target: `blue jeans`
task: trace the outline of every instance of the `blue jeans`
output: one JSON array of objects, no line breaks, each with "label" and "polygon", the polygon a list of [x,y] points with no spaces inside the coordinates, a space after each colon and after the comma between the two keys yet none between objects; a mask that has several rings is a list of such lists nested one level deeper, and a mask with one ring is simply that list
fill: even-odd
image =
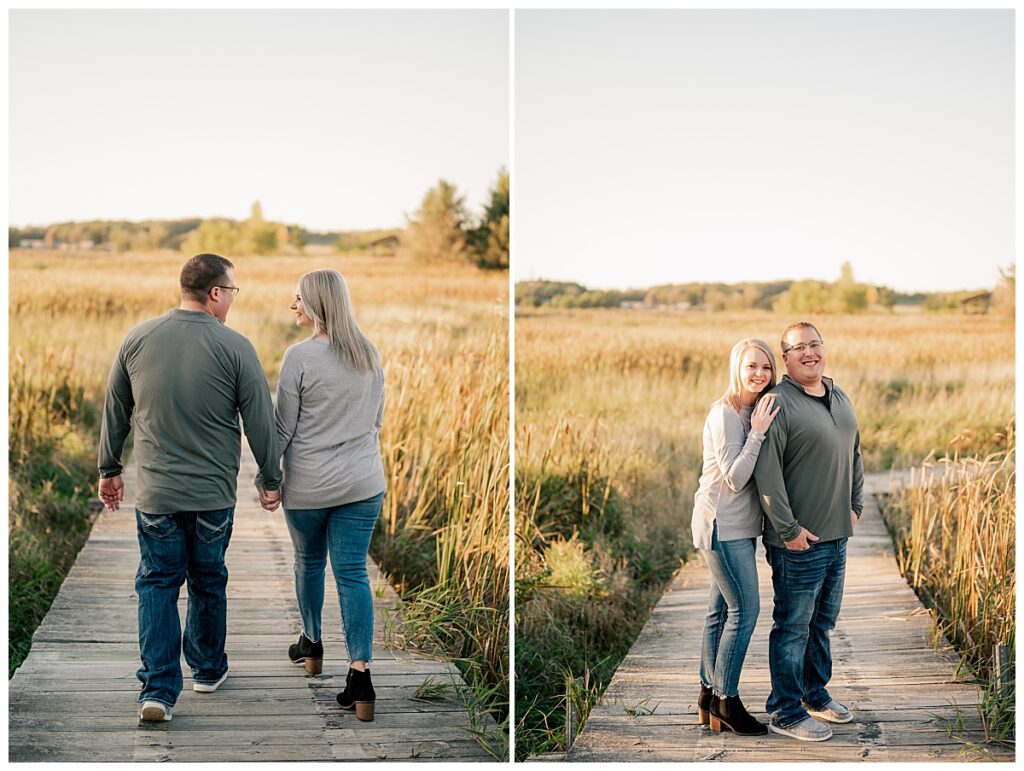
[{"label": "blue jeans", "polygon": [[720,542],[715,521],[712,537],[712,550],[701,549],[711,572],[709,605],[704,627],[700,673],[702,684],[713,689],[716,694],[723,697],[738,695],[738,682],[747,650],[759,613],[759,596],[754,537]]},{"label": "blue jeans", "polygon": [[767,545],[767,559],[771,566],[774,591],[773,625],[769,637],[769,660],[772,688],[765,709],[771,714],[773,723],[785,729],[807,718],[808,714],[801,701],[813,708],[824,707],[832,699],[825,687],[833,675],[829,635],[838,620],[844,587],[847,538],[813,544],[808,551],[799,552]]},{"label": "blue jeans", "polygon": [[372,657],[373,605],[366,564],[370,540],[381,509],[384,493],[363,501],[317,509],[286,509],[285,516],[294,548],[294,567],[298,605],[305,637],[314,642],[321,640],[321,615],[324,598],[325,570],[328,552],[338,592],[340,609],[350,661],[370,661]]},{"label": "blue jeans", "polygon": [[[142,665],[136,674],[142,683],[139,701],[154,700],[173,707],[182,689],[181,652],[191,668],[194,681],[210,683],[218,681],[229,668],[225,651],[228,570],[224,560],[232,529],[234,507],[219,510],[155,515],[136,510],[137,532],[141,556],[135,583],[138,598],[138,630]],[[188,601],[184,637],[181,629],[177,605],[180,587],[187,581]]]}]

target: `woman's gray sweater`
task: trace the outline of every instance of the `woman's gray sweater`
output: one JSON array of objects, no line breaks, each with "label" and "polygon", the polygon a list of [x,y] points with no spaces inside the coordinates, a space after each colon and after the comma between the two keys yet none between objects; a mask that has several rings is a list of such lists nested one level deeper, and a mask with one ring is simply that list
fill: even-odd
[{"label": "woman's gray sweater", "polygon": [[691,525],[694,545],[698,548],[711,550],[714,522],[718,522],[718,537],[721,542],[761,536],[763,514],[752,475],[765,434],[750,430],[752,407],[744,407],[738,412],[720,399],[712,405],[703,430],[703,467],[695,499]]},{"label": "woman's gray sweater", "polygon": [[338,359],[325,340],[311,339],[291,346],[284,354],[277,390],[275,413],[279,443],[283,456],[283,505],[288,509],[310,509],[341,505],[370,498],[386,490],[379,436],[384,410],[384,376],[380,368],[368,373],[358,372]]}]

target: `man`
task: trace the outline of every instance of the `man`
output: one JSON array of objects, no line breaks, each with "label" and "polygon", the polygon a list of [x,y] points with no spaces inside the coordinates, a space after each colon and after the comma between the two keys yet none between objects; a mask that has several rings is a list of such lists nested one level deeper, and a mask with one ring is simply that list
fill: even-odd
[{"label": "man", "polygon": [[781,409],[762,446],[754,473],[766,518],[764,537],[774,590],[773,624],[769,639],[769,659],[772,689],[765,708],[771,714],[770,731],[806,741],[825,741],[833,735],[828,723],[847,723],[853,719],[849,709],[832,698],[826,689],[832,670],[829,636],[838,618],[843,592],[847,541],[862,510],[863,471],[857,418],[849,398],[824,375],[825,347],[817,328],[803,321],[787,328],[782,335],[782,351],[787,373],[773,391]]},{"label": "man", "polygon": [[[228,664],[225,651],[227,570],[224,559],[231,533],[240,460],[240,413],[249,444],[261,469],[267,502],[275,508],[281,497],[275,423],[268,385],[252,343],[223,324],[238,289],[230,260],[214,254],[200,254],[187,261],[180,274],[181,306],[131,329],[122,342],[111,370],[106,393],[99,451],[99,497],[110,510],[117,510],[124,494],[120,453],[134,421],[134,452],[137,469],[136,524],[141,557],[136,579],[141,667],[136,674],[142,682],[140,721],[168,721],[182,687],[181,650],[192,670],[195,692],[213,692],[227,678]],[[188,608],[183,638],[177,608],[180,586],[188,580]]]}]

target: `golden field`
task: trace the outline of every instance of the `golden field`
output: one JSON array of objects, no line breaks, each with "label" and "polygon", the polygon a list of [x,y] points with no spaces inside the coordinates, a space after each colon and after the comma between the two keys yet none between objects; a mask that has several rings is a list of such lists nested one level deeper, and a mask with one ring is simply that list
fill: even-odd
[{"label": "golden field", "polygon": [[[661,461],[679,451],[698,456],[702,425],[710,403],[726,389],[729,350],[743,337],[760,337],[778,352],[780,333],[790,320],[767,312],[719,313],[595,311],[517,313],[516,325],[516,427],[541,435],[567,417],[578,427],[596,421],[602,445],[612,444],[621,458],[636,454]],[[826,344],[826,372],[850,395],[858,414],[867,469],[875,470],[914,464],[967,429],[997,431],[1006,425],[1014,406],[1014,333],[1012,319],[981,316],[902,314],[807,318],[819,328]]]},{"label": "golden field", "polygon": [[[239,291],[226,323],[253,341],[273,389],[285,347],[309,334],[296,326],[289,308],[300,274],[319,267],[337,268],[346,277],[359,324],[382,352],[387,390],[382,446],[389,488],[374,550],[406,599],[410,635],[420,644],[443,645],[450,655],[465,659],[466,678],[491,689],[487,705],[501,714],[507,708],[508,606],[508,275],[461,265],[421,265],[399,258],[319,257],[232,257]],[[66,253],[12,250],[10,257],[10,328],[12,472],[18,455],[28,457],[32,448],[95,458],[95,420],[109,368],[122,337],[132,325],[178,306],[178,273],[187,256],[173,252],[154,254]],[[33,506],[17,507],[21,489],[13,489],[11,528],[39,513]],[[432,623],[433,609],[449,614],[457,633]]]}]

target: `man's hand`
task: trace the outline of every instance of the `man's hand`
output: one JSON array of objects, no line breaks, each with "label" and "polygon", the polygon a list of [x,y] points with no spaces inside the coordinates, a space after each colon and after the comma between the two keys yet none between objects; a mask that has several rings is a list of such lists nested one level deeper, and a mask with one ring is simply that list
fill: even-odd
[{"label": "man's hand", "polygon": [[261,485],[257,485],[257,489],[259,493],[261,506],[266,510],[272,512],[276,510],[281,504],[281,491],[268,491]]},{"label": "man's hand", "polygon": [[105,478],[101,478],[99,482],[98,495],[101,501],[109,510],[114,511],[119,510],[119,505],[124,496],[124,481],[121,475]]},{"label": "man's hand", "polygon": [[851,509],[851,525],[855,530],[860,518],[855,511]]},{"label": "man's hand", "polygon": [[805,551],[809,549],[812,542],[817,542],[819,538],[801,526],[801,531],[797,537],[791,540],[784,542],[787,549],[795,551]]}]

